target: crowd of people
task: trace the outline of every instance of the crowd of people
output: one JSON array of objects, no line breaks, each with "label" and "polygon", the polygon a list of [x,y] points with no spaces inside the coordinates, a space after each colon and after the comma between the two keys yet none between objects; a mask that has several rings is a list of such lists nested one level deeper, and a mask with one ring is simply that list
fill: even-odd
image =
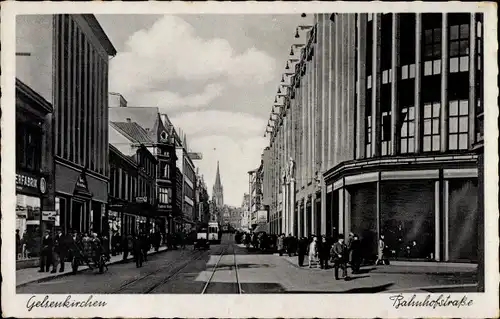
[{"label": "crowd of people", "polygon": [[[235,239],[237,243],[243,244],[249,249],[256,249],[264,252],[266,251],[277,252],[280,256],[287,255],[290,257],[297,257],[298,265],[300,267],[308,266],[310,268],[314,267],[324,269],[330,269],[332,265],[334,269],[334,276],[337,280],[342,277],[347,281],[349,278],[347,270],[351,269],[352,274],[359,274],[362,263],[370,261],[365,260],[365,253],[362,244],[358,235],[350,233],[346,242],[344,240],[344,235],[340,234],[336,241],[332,238],[324,235],[320,236],[312,235],[308,237],[297,238],[290,233],[287,237],[284,233],[279,236],[262,232],[251,232],[247,233],[241,232],[236,234]],[[387,251],[387,247],[384,240],[384,236],[380,236],[378,244],[378,248],[376,264],[388,264]],[[304,264],[307,255],[307,265]]]},{"label": "crowd of people", "polygon": [[[39,272],[47,272],[56,273],[59,265],[59,272],[64,272],[66,261],[71,261],[76,256],[85,256],[86,263],[95,262],[103,254],[109,256],[108,239],[104,234],[100,236],[96,233],[80,233],[75,231],[65,234],[60,228],[53,233],[46,229],[41,241],[40,256],[40,268]],[[51,265],[53,269],[50,271]]]}]

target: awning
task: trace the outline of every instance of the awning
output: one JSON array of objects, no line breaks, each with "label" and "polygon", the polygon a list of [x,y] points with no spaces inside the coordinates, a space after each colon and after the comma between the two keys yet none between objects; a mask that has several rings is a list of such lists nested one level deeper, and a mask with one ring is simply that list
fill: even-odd
[{"label": "awning", "polygon": [[257,226],[254,230],[254,232],[264,232],[269,233],[269,223],[265,223],[267,224],[261,224]]}]

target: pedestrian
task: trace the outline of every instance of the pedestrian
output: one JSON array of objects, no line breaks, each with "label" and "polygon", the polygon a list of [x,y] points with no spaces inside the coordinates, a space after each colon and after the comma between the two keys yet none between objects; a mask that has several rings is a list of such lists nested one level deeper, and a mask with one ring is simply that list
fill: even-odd
[{"label": "pedestrian", "polygon": [[347,258],[347,253],[348,255],[347,247],[344,243],[343,235],[339,235],[338,241],[333,245],[330,253],[333,259],[334,265],[334,276],[336,280],[339,280],[339,268],[343,269],[342,270],[342,276],[348,281],[347,266],[346,268]]},{"label": "pedestrian", "polygon": [[60,264],[59,271],[60,272],[64,272],[65,264],[65,263],[67,256],[69,247],[68,246],[68,240],[67,236],[63,233],[61,229],[59,228],[55,237],[54,238],[54,249],[53,266],[56,270],[58,262]]},{"label": "pedestrian", "polygon": [[[40,268],[39,272],[49,272],[52,261],[53,240],[51,236],[49,230],[46,230],[44,235],[42,239],[41,251],[40,256]],[[56,272],[54,268],[52,272],[52,274]]]},{"label": "pedestrian", "polygon": [[360,270],[361,262],[362,258],[361,251],[361,241],[360,241],[358,236],[357,235],[353,235],[353,239],[351,242],[349,249],[350,260],[352,272],[354,274],[358,274]]},{"label": "pedestrian", "polygon": [[143,232],[141,232],[140,236],[139,236],[141,244],[141,248],[143,256],[143,260],[146,261],[147,261],[147,257],[150,247],[150,241],[148,236],[144,230]]},{"label": "pedestrian", "polygon": [[377,265],[381,265],[385,264],[387,265],[390,263],[389,262],[386,256],[386,251],[387,247],[385,243],[384,236],[385,235],[380,235],[379,241],[378,244],[378,250],[377,259],[375,263]]},{"label": "pedestrian", "polygon": [[143,255],[141,241],[139,237],[140,236],[134,236],[132,239],[132,245],[133,243],[132,251],[136,265],[137,269],[138,268],[142,267],[143,259]]},{"label": "pedestrian", "polygon": [[20,259],[21,255],[22,248],[21,246],[22,244],[20,234],[19,235],[20,230],[18,229],[16,229],[16,260]]},{"label": "pedestrian", "polygon": [[297,252],[298,254],[298,263],[299,267],[303,267],[304,262],[304,258],[307,253],[307,247],[308,245],[307,238],[303,237],[299,239]]},{"label": "pedestrian", "polygon": [[284,255],[283,254],[284,246],[284,235],[280,235],[277,240],[277,250],[280,256]]},{"label": "pedestrian", "polygon": [[311,268],[313,262],[317,264],[316,265],[318,264],[317,260],[318,254],[318,250],[317,237],[314,236],[310,244],[309,245],[309,250],[308,254],[309,260],[309,268]]},{"label": "pedestrian", "polygon": [[330,247],[326,237],[322,235],[321,241],[319,245],[319,252],[320,268],[323,269],[328,269],[328,264],[330,253]]}]

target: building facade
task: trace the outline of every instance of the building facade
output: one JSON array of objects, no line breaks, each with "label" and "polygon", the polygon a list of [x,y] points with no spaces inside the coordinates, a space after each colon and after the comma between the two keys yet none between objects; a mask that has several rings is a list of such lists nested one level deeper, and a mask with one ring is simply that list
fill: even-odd
[{"label": "building facade", "polygon": [[293,55],[287,63],[293,70],[282,83],[283,93],[278,95],[272,116],[270,147],[271,155],[264,166],[274,177],[267,182],[271,200],[271,220],[275,221],[274,232],[290,232],[296,235],[325,234],[334,237],[354,232],[362,238],[366,258],[374,258],[378,236],[384,235],[392,258],[446,261],[477,260],[477,217],[485,212],[478,210],[478,153],[472,148],[483,133],[481,121],[483,110],[482,14],[471,13],[408,14],[390,13],[386,14],[316,14],[313,25],[298,27],[307,31],[305,43],[291,46]]},{"label": "building facade", "polygon": [[196,197],[195,196],[196,210],[197,214],[195,220],[199,223],[205,224],[210,221],[209,196],[206,184],[204,180],[203,175],[197,174],[197,185],[195,189]]},{"label": "building facade", "polygon": [[102,231],[95,225],[102,225],[102,219],[106,210],[108,182],[108,114],[107,109],[108,73],[108,58],[115,55],[116,51],[94,16],[89,14],[71,15],[53,15],[19,16],[16,22],[18,51],[32,51],[16,58],[16,72],[20,80],[31,86],[52,104],[54,109],[53,117],[55,177],[55,210],[60,217],[59,222],[64,231]]},{"label": "building facade", "polygon": [[241,206],[241,228],[245,230],[251,229],[250,228],[250,220],[249,205],[250,201],[249,194],[245,193],[243,197],[243,198]]},{"label": "building facade", "polygon": [[133,154],[125,154],[112,144],[109,145],[110,152],[109,156],[110,160],[110,181],[108,223],[110,235],[117,232],[124,236],[131,234],[138,234],[141,232],[149,233],[154,230],[166,231],[160,228],[160,223],[156,222],[157,218],[156,201],[156,174],[158,161],[149,151],[144,145],[135,148]]},{"label": "building facade", "polygon": [[[45,230],[52,231],[60,216],[55,215],[54,171],[52,145],[52,105],[20,80],[16,79],[16,230],[25,241],[28,254],[34,257],[38,255],[42,236]],[[29,255],[18,251],[24,258]]]},{"label": "building facade", "polygon": [[258,168],[248,172],[249,176],[249,216],[250,226],[253,227],[259,223],[258,213],[263,210],[265,210],[263,203],[263,167],[263,160],[261,164]]},{"label": "building facade", "polygon": [[[165,126],[160,116],[159,109],[155,107],[134,107],[128,106],[127,102],[119,93],[113,93],[108,96],[110,105],[109,112],[110,120],[113,124],[114,130],[110,132],[110,141],[120,150],[126,153],[121,147],[129,148],[144,145],[155,157],[158,162],[156,176],[156,186],[155,195],[157,199],[156,208],[159,219],[157,221],[160,229],[172,232],[175,228],[175,221],[179,213],[175,206],[176,186],[176,176],[175,172],[177,159],[175,149],[175,145],[171,135],[172,127]],[[116,135],[117,130],[121,133]]]}]

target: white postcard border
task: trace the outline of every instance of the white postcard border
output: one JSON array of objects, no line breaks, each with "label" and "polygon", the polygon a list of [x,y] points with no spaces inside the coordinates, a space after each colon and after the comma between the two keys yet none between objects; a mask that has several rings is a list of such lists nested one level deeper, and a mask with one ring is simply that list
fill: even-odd
[{"label": "white postcard border", "polygon": [[[338,3],[308,2],[240,2],[224,3],[220,2],[178,3],[143,2],[137,3],[104,2],[68,3],[4,2],[1,9],[2,71],[2,117],[1,121],[2,129],[1,205],[2,211],[2,308],[5,316],[22,317],[236,317],[436,317],[493,317],[498,314],[498,291],[499,279],[498,256],[498,177],[497,120],[498,115],[497,98],[497,32],[496,6],[490,3],[451,2],[447,3],[382,2]],[[9,213],[15,210],[15,159],[15,131],[14,127],[15,111],[15,61],[15,14],[92,13],[98,14],[127,13],[155,14],[162,13],[288,13],[293,14],[321,12],[398,12],[413,11],[484,12],[485,64],[485,177],[485,293],[453,293],[448,295],[460,299],[464,296],[473,301],[473,306],[437,308],[415,307],[395,309],[388,294],[363,294],[357,295],[323,294],[199,295],[93,295],[93,300],[105,301],[108,305],[103,308],[34,308],[28,312],[27,304],[32,295],[15,295],[15,257],[13,252],[14,242],[15,217]],[[51,301],[64,301],[68,295],[48,295]],[[71,295],[72,300],[87,300],[90,295]],[[424,300],[427,294],[417,294],[417,300]],[[43,300],[45,295],[35,295],[36,300]],[[440,294],[428,294],[435,300]],[[411,298],[412,294],[404,294],[405,298]]]}]

